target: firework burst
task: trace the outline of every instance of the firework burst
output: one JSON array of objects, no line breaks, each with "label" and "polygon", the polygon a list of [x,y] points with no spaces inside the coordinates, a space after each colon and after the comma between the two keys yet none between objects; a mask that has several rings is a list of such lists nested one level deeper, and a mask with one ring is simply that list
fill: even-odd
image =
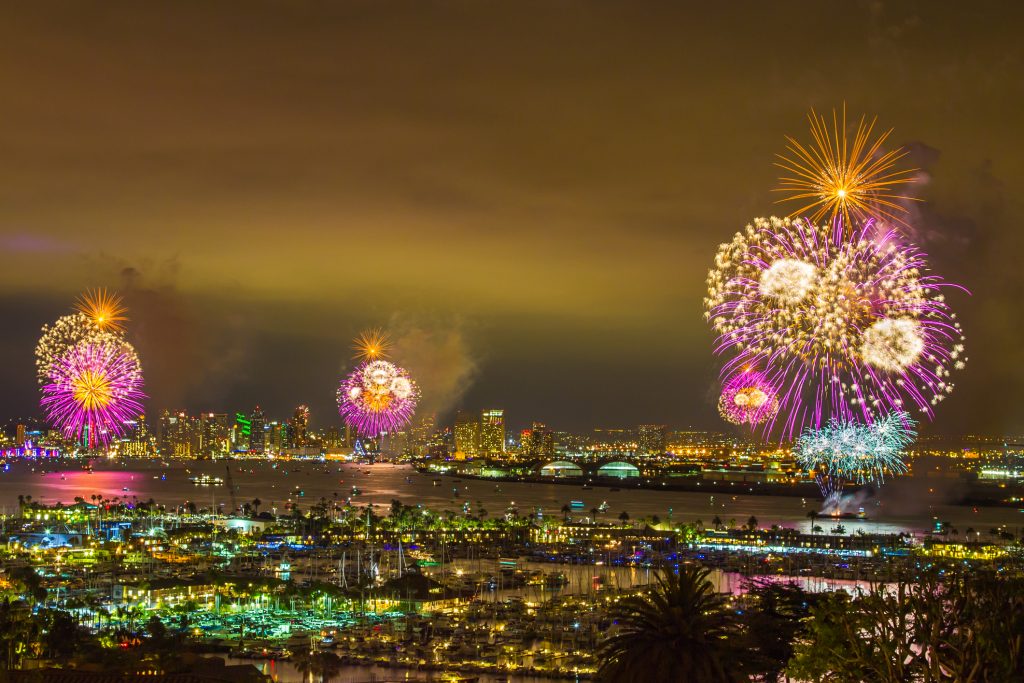
[{"label": "firework burst", "polygon": [[906,413],[898,412],[881,417],[871,424],[862,424],[833,418],[823,429],[806,429],[793,447],[797,461],[806,471],[813,472],[825,498],[834,499],[840,492],[844,483],[869,484],[881,484],[887,474],[902,474],[908,470],[903,458],[905,448],[916,438],[915,423]]},{"label": "firework burst", "polygon": [[386,358],[391,347],[389,335],[378,328],[362,332],[352,345],[355,352],[355,358],[365,361],[371,361]]},{"label": "firework burst", "polygon": [[802,216],[810,212],[811,221],[818,222],[827,219],[830,223],[841,217],[845,225],[852,226],[855,219],[863,221],[870,216],[887,218],[901,224],[906,210],[904,203],[916,199],[898,193],[898,186],[913,182],[915,169],[898,169],[897,164],[906,154],[904,150],[883,151],[882,146],[891,133],[891,129],[872,138],[876,119],[861,118],[851,140],[847,130],[846,110],[844,105],[841,117],[833,109],[831,127],[826,119],[812,110],[808,116],[813,144],[805,145],[787,135],[787,155],[778,155],[776,165],[786,172],[775,191],[787,193],[779,202],[800,202],[800,207],[791,213],[791,217]]},{"label": "firework burst", "polygon": [[746,367],[761,368],[768,386],[775,387],[781,409],[765,426],[766,433],[777,426],[790,438],[806,426],[821,427],[829,417],[870,423],[879,415],[916,408],[930,417],[933,406],[951,392],[950,370],[963,368],[965,361],[962,332],[942,293],[948,285],[925,271],[925,255],[900,241],[894,231],[875,238],[871,220],[847,235],[840,221],[820,228],[803,219],[772,219],[757,219],[718,251],[714,269],[709,272],[705,313],[718,335],[716,352],[736,354],[722,369],[723,377],[731,377]]},{"label": "firework burst", "polygon": [[89,318],[93,325],[98,329],[102,331],[117,333],[124,333],[123,323],[127,321],[125,314],[127,310],[123,305],[123,300],[119,295],[110,293],[105,289],[88,290],[80,296],[76,303],[76,310]]},{"label": "firework burst", "polygon": [[120,339],[117,335],[103,331],[94,324],[91,318],[80,312],[60,317],[51,325],[43,325],[42,334],[35,351],[37,374],[40,385],[49,382],[50,373],[55,361],[66,353],[70,348],[85,340],[116,342]]},{"label": "firework burst", "polygon": [[340,414],[347,424],[357,429],[360,434],[367,436],[376,436],[384,432],[395,432],[409,422],[415,410],[419,397],[418,387],[405,370],[386,360],[367,360],[362,363],[342,381],[337,391],[337,398]]},{"label": "firework burst", "polygon": [[127,342],[111,338],[87,338],[73,345],[54,360],[50,367],[48,383],[43,386],[41,403],[49,421],[69,438],[76,439],[86,437],[90,446],[108,442],[110,438],[124,433],[124,422],[135,418],[142,410],[142,374],[138,358],[133,348]]},{"label": "firework burst", "polygon": [[742,367],[723,383],[723,388],[719,401],[719,412],[724,419],[733,424],[754,426],[762,424],[775,415],[779,408],[775,390],[766,379],[763,373]]}]

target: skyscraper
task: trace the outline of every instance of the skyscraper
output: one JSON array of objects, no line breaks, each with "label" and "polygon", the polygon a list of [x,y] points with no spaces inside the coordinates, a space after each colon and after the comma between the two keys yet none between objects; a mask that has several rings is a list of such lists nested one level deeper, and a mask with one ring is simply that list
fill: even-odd
[{"label": "skyscraper", "polygon": [[250,415],[250,437],[249,452],[256,454],[265,454],[265,436],[264,432],[265,420],[265,415],[258,405]]},{"label": "skyscraper", "polygon": [[480,422],[469,412],[459,411],[456,416],[454,429],[455,451],[467,457],[474,457],[479,453],[480,437]]},{"label": "skyscraper", "polygon": [[523,450],[526,455],[537,458],[551,458],[554,454],[554,434],[544,423],[534,422],[528,432],[524,430],[523,439]]},{"label": "skyscraper", "polygon": [[638,442],[637,455],[652,456],[661,455],[665,452],[666,440],[666,427],[663,425],[640,425],[638,428]]},{"label": "skyscraper", "polygon": [[296,408],[291,422],[290,439],[290,447],[303,447],[308,445],[309,408],[305,405],[301,405]]},{"label": "skyscraper", "polygon": [[204,413],[201,417],[201,441],[200,450],[203,457],[221,457],[227,454],[229,450],[229,426],[227,414],[217,413]]},{"label": "skyscraper", "polygon": [[505,430],[503,409],[489,409],[482,412],[480,424],[480,449],[483,454],[489,456],[499,455],[505,452]]}]

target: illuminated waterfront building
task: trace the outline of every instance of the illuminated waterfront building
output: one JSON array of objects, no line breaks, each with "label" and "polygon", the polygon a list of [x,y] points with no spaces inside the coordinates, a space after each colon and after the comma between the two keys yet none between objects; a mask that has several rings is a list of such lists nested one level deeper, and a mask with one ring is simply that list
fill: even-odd
[{"label": "illuminated waterfront building", "polygon": [[505,436],[504,413],[503,409],[489,409],[482,412],[480,424],[480,449],[483,454],[490,456],[503,454],[505,450]]},{"label": "illuminated waterfront building", "polygon": [[221,457],[227,454],[230,449],[229,423],[227,414],[217,413],[203,413],[200,418],[201,427],[200,452],[203,457]]},{"label": "illuminated waterfront building", "polygon": [[310,413],[307,405],[301,405],[296,408],[292,419],[290,423],[290,438],[289,447],[304,447],[308,445],[308,430]]},{"label": "illuminated waterfront building", "polygon": [[479,452],[481,429],[481,424],[476,420],[475,416],[467,412],[459,411],[456,417],[454,429],[455,449],[456,454],[460,454],[466,457],[475,457]]},{"label": "illuminated waterfront building", "polygon": [[250,435],[249,452],[256,454],[265,454],[265,415],[258,405],[250,415]]},{"label": "illuminated waterfront building", "polygon": [[640,425],[638,428],[638,443],[637,454],[644,456],[658,456],[665,453],[666,443],[666,427],[663,425]]},{"label": "illuminated waterfront building", "polygon": [[249,450],[251,441],[251,421],[248,417],[241,413],[236,413],[235,418],[235,423],[232,432],[232,436],[233,450],[237,452],[246,452]]},{"label": "illuminated waterfront building", "polygon": [[550,458],[554,456],[554,434],[544,423],[534,422],[529,430],[524,430],[522,434],[521,443],[521,450],[524,455],[533,458]]},{"label": "illuminated waterfront building", "polygon": [[165,410],[161,417],[158,436],[159,452],[166,457],[185,458],[195,457],[199,454],[201,439],[198,421],[181,411],[171,413]]},{"label": "illuminated waterfront building", "polygon": [[144,415],[140,415],[137,420],[126,423],[127,428],[125,437],[119,444],[119,453],[124,456],[131,457],[147,457],[152,455],[151,439]]}]

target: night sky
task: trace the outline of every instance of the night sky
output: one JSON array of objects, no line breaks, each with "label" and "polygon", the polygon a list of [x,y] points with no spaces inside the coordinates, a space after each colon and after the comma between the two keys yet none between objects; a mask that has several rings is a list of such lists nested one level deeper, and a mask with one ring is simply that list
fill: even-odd
[{"label": "night sky", "polygon": [[941,433],[1024,433],[1024,273],[1020,191],[1024,178],[1024,11],[1011,2],[680,3],[622,2],[240,2],[22,3],[5,7],[0,38],[0,417],[39,413],[32,353],[40,325],[67,311],[80,290],[101,285],[122,291],[130,307],[130,335],[143,359],[151,415],[164,408],[233,411],[257,404],[281,419],[298,403],[310,404],[315,428],[338,423],[332,392],[351,355],[351,338],[368,325],[388,327],[397,343],[396,356],[421,379],[426,411],[503,406],[513,426],[536,418],[562,430],[654,422],[723,429],[715,408],[717,367],[702,309],[704,279],[717,246],[755,216],[777,213],[773,154],[783,151],[785,133],[805,139],[808,108],[875,114],[921,170],[915,229],[937,272],[970,288],[972,296],[950,295],[967,331],[969,363],[929,430]]}]

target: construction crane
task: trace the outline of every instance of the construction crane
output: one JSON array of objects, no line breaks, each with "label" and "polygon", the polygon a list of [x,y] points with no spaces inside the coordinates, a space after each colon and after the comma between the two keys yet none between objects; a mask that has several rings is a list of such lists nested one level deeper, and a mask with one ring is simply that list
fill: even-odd
[{"label": "construction crane", "polygon": [[229,465],[226,465],[226,477],[225,481],[230,495],[230,501],[232,505],[232,509],[231,513],[232,515],[236,514],[238,507],[232,474]]}]

